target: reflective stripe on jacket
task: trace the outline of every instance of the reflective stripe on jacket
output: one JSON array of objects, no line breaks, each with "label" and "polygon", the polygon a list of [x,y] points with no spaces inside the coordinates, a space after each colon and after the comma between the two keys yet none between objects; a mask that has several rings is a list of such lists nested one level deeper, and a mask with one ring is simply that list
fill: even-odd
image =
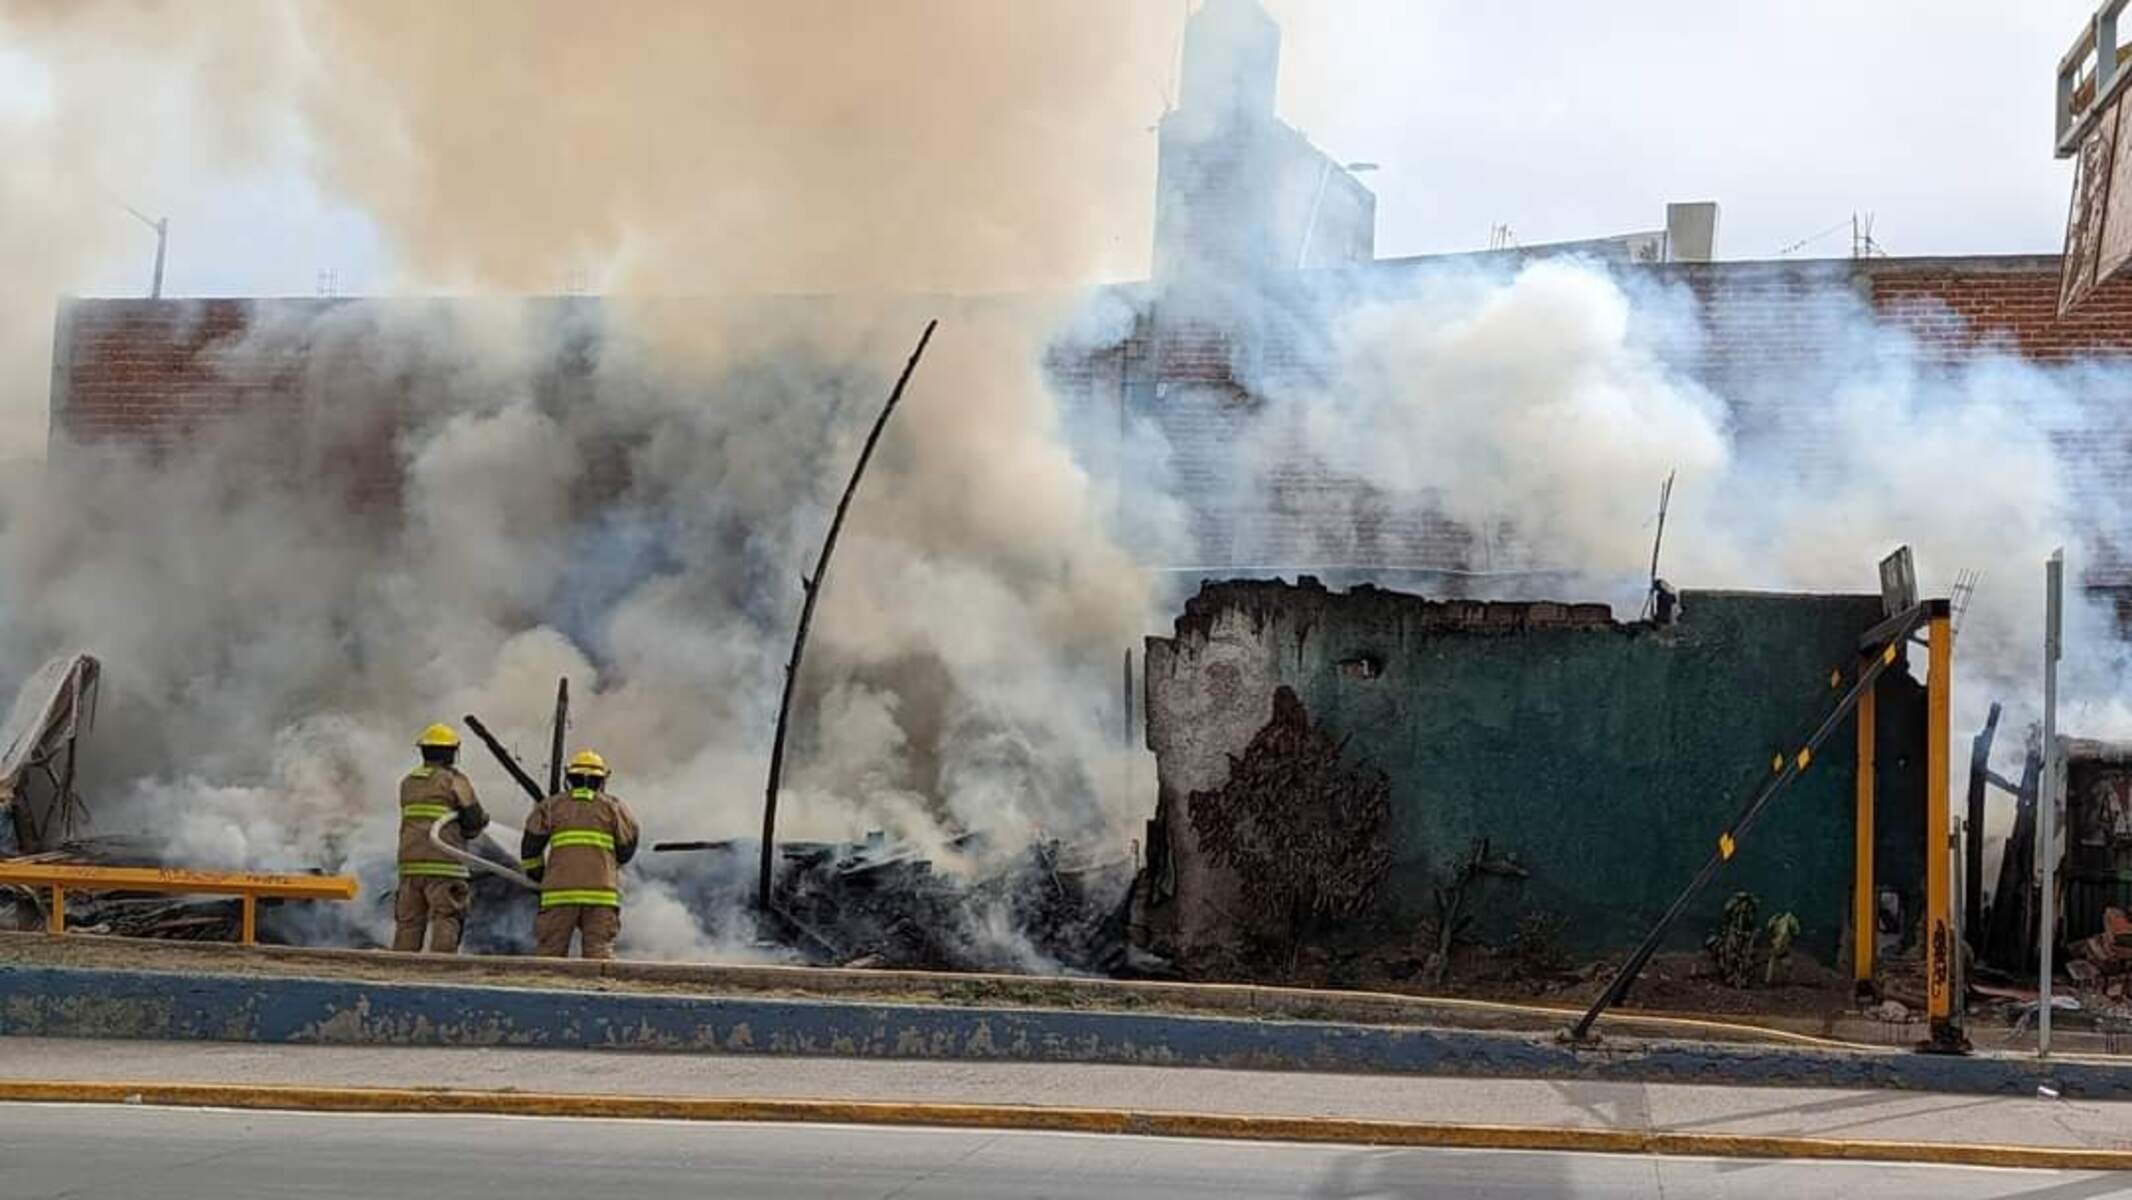
[{"label": "reflective stripe on jacket", "polygon": [[542,908],[571,905],[620,907],[619,867],[630,860],[636,849],[640,829],[623,802],[601,790],[581,788],[549,797],[538,806],[526,824],[521,850],[521,866],[542,883]]},{"label": "reflective stripe on jacket", "polygon": [[441,840],[460,849],[488,823],[469,780],[452,767],[422,764],[402,780],[399,791],[400,824],[398,850],[399,874],[403,876],[468,879],[468,869],[439,850],[430,840],[430,828],[439,819],[457,814],[461,819],[447,823],[441,831]]}]

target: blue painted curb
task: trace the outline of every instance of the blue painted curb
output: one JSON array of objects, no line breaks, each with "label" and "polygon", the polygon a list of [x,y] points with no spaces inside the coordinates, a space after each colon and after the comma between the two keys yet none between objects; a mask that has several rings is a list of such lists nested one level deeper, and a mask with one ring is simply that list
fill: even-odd
[{"label": "blue painted curb", "polygon": [[2030,1059],[1658,1041],[1573,1050],[1548,1035],[1105,1011],[1006,1009],[371,982],[317,978],[270,978],[45,967],[0,967],[0,1035],[314,1044],[525,1047],[962,1060],[1097,1063],[1469,1076],[1904,1089],[1967,1093],[2031,1094],[2046,1081],[2066,1095],[2132,1100],[2132,1065],[2065,1059],[2043,1066]]}]

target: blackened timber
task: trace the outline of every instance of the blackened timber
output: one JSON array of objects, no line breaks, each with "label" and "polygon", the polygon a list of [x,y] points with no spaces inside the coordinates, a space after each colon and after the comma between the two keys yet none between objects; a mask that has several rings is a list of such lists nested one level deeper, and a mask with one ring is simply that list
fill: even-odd
[{"label": "blackened timber", "polygon": [[1989,707],[1987,721],[1972,741],[1972,755],[1965,807],[1965,828],[1962,846],[1964,871],[1963,892],[1964,908],[1962,930],[1965,942],[1981,956],[1985,937],[1982,879],[1983,851],[1982,842],[1986,787],[1993,779],[1989,761],[1997,727],[2003,709],[1995,700]]},{"label": "blackened timber", "polygon": [[568,678],[564,676],[559,679],[552,728],[547,794],[553,795],[561,792],[564,761],[564,747],[569,708]]},{"label": "blackened timber", "polygon": [[769,914],[777,803],[791,706],[809,627],[839,533],[863,473],[885,428],[938,325],[937,319],[928,322],[868,435],[830,523],[812,575],[802,577],[803,599],[791,655],[786,665],[767,778],[760,850],[757,904],[759,911]]},{"label": "blackened timber", "polygon": [[479,719],[471,714],[466,714],[463,719],[472,732],[487,747],[509,775],[522,787],[537,806],[551,793],[542,792],[539,785]]}]

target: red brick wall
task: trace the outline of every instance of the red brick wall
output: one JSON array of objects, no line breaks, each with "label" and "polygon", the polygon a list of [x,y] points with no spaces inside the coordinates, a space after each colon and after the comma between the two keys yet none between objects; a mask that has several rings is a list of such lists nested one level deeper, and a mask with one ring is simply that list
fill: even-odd
[{"label": "red brick wall", "polygon": [[222,360],[214,348],[239,338],[249,323],[250,305],[245,301],[217,300],[192,302],[114,301],[65,302],[59,312],[51,415],[53,440],[85,446],[114,443],[158,455],[198,434],[201,428],[248,406],[292,398],[295,388],[292,372],[264,370]]},{"label": "red brick wall", "polygon": [[[94,301],[63,305],[55,341],[51,428],[55,447],[116,445],[158,457],[213,435],[234,414],[274,410],[288,420],[267,448],[280,468],[335,482],[361,507],[397,506],[402,470],[396,436],[410,390],[450,390],[446,365],[365,345],[362,322],[331,345],[293,334],[347,302],[302,300]],[[2025,257],[1670,265],[1614,269],[1688,287],[1699,301],[1704,343],[1689,367],[1729,394],[1727,378],[1757,381],[1770,420],[1786,406],[1815,404],[1816,390],[1789,370],[1814,359],[1827,339],[1853,327],[1863,305],[1912,334],[1936,357],[1952,362],[1995,351],[2016,351],[2041,362],[2132,353],[2132,279],[2104,285],[2083,310],[2061,321],[2056,317],[2057,259]],[[1052,371],[1074,402],[1110,408],[1131,393],[1137,406],[1159,407],[1175,384],[1205,385],[1246,407],[1252,399],[1236,377],[1308,377],[1316,349],[1294,334],[1238,335],[1204,321],[1183,321],[1142,299],[1136,329],[1114,348],[1053,357]],[[1350,552],[1392,564],[1487,569],[1521,566],[1507,552],[1448,524],[1391,512],[1360,492],[1328,505],[1327,489],[1355,491],[1351,482],[1290,474],[1276,481],[1269,528],[1235,528],[1226,515],[1209,510],[1206,541],[1242,552],[1316,562],[1324,539],[1281,527],[1282,513],[1346,510]],[[2132,438],[2115,425],[2071,434],[2064,441],[2079,489],[2113,489],[2132,479]],[[1217,408],[1171,434],[1178,444],[1173,468],[1186,488],[1218,489],[1228,468],[1219,452],[1227,437]],[[2105,566],[2106,582],[2132,587],[2132,567]],[[1364,270],[1389,272],[1427,264],[1388,263]]]},{"label": "red brick wall", "polygon": [[2119,278],[2098,289],[2082,307],[2062,319],[2058,317],[2059,270],[2057,258],[2009,259],[1984,271],[1962,259],[1861,265],[1872,306],[1928,346],[1959,358],[1981,345],[1999,345],[2038,361],[2062,361],[2086,355],[2132,354],[2132,278]]},{"label": "red brick wall", "polygon": [[[338,489],[357,512],[397,508],[403,477],[396,439],[405,387],[387,373],[365,372],[353,363],[338,387],[331,377],[348,357],[345,347],[328,352],[303,333],[338,301],[211,299],[178,301],[98,300],[64,302],[58,314],[50,417],[53,454],[117,449],[165,463],[184,450],[212,444],[220,448],[217,462],[240,486],[244,479]],[[272,334],[262,336],[262,306],[270,306]]]}]

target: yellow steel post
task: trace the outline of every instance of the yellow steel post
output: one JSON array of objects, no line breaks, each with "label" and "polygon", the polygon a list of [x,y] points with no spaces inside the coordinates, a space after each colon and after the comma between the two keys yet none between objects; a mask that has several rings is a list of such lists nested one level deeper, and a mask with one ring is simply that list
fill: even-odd
[{"label": "yellow steel post", "polygon": [[64,900],[64,887],[56,882],[52,886],[52,898],[48,918],[48,933],[55,935],[63,935],[65,931]]},{"label": "yellow steel post", "polygon": [[1952,629],[1947,602],[1934,601],[1928,628],[1928,706],[1926,804],[1926,898],[1925,931],[1927,1006],[1932,1048],[1952,1051],[1966,1046],[1954,1017],[1953,956],[1957,951],[1952,926],[1950,775]]},{"label": "yellow steel post", "polygon": [[256,931],[256,907],[257,899],[254,893],[247,891],[241,896],[241,911],[240,944],[246,946],[254,946]]},{"label": "yellow steel post", "polygon": [[1871,992],[1874,980],[1877,933],[1877,902],[1874,859],[1876,786],[1876,688],[1869,688],[1861,695],[1856,712],[1857,732],[1855,804],[1855,866],[1853,915],[1854,937],[1854,990],[1862,996]]}]

